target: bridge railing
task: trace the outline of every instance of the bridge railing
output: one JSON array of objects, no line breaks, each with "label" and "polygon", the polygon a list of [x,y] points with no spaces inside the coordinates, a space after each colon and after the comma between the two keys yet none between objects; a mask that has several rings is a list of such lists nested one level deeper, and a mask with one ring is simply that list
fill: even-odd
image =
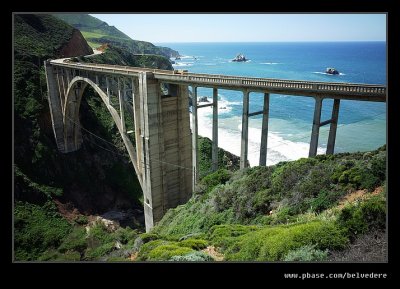
[{"label": "bridge railing", "polygon": [[94,63],[76,63],[66,62],[62,63],[58,62],[51,63],[58,66],[67,67],[80,70],[85,70],[126,75],[136,75],[140,72],[149,72],[153,74],[155,78],[166,81],[180,82],[187,83],[194,85],[207,85],[243,87],[249,87],[259,89],[269,88],[279,90],[284,89],[290,91],[296,90],[318,92],[328,92],[344,94],[355,94],[374,95],[380,97],[383,102],[386,95],[386,87],[382,85],[353,83],[327,82],[301,81],[297,80],[275,79],[224,75],[193,73],[182,72],[178,73],[175,71],[136,67],[115,65],[98,64]]}]

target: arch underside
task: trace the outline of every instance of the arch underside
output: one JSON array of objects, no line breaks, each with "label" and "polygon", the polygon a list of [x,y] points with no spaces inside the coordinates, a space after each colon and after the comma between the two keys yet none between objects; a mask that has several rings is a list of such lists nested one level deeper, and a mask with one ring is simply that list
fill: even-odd
[{"label": "arch underside", "polygon": [[[94,82],[88,78],[79,76],[75,76],[69,84],[66,94],[63,114],[64,132],[64,140],[65,152],[70,152],[78,150],[83,142],[81,134],[81,130],[79,118],[79,114],[80,106],[84,90],[90,85],[98,94],[108,110],[112,117],[114,122],[116,125],[121,136],[130,158],[141,186],[143,187],[141,173],[138,167],[137,156],[136,150],[128,136],[123,126],[120,113],[110,104],[109,98],[105,92]],[[123,105],[119,107],[123,108]]]}]

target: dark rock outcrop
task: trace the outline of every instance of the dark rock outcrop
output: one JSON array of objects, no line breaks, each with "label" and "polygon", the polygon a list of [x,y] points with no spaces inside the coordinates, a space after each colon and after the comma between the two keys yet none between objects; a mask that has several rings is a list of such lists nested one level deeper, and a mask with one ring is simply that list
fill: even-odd
[{"label": "dark rock outcrop", "polygon": [[72,36],[68,42],[64,45],[62,47],[60,51],[60,55],[62,58],[67,57],[79,56],[93,54],[93,50],[92,49],[87,43],[80,31],[76,29],[73,30]]}]

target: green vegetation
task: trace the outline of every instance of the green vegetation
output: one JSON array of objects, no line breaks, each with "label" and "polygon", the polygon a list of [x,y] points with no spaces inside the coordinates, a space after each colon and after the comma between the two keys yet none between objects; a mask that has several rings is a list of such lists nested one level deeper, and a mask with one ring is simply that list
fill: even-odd
[{"label": "green vegetation", "polygon": [[[63,204],[93,215],[113,207],[123,208],[142,207],[140,203],[141,190],[116,127],[104,105],[90,88],[85,91],[80,110],[81,125],[108,142],[103,142],[96,137],[83,131],[84,144],[80,150],[66,155],[59,153],[55,145],[46,95],[46,83],[42,63],[44,59],[60,57],[60,52],[73,33],[73,28],[49,15],[15,15],[14,105],[15,111],[15,164],[14,243],[16,260],[55,260],[62,261],[95,260],[125,261],[131,258],[137,261],[213,261],[213,250],[223,254],[225,260],[292,261],[323,261],[333,252],[342,250],[359,238],[373,231],[384,231],[386,223],[385,193],[368,193],[385,184],[386,172],[386,147],[366,153],[348,153],[284,162],[268,167],[256,167],[238,170],[238,159],[220,149],[218,155],[220,170],[210,174],[211,161],[211,141],[205,138],[200,139],[200,181],[193,196],[187,204],[171,209],[150,233],[140,234],[144,228],[114,228],[92,218],[79,214],[73,217],[61,215]],[[146,42],[137,42],[130,52],[124,50],[131,40],[124,40],[124,35],[116,34],[105,53],[88,59],[78,58],[75,60],[170,69],[170,63],[162,56],[132,56],[132,50],[147,51]],[[89,21],[85,36],[102,43],[113,28],[94,18]],[[344,204],[343,197],[358,190],[365,190],[361,197]],[[114,47],[112,42],[120,43]]]},{"label": "green vegetation", "polygon": [[[206,176],[211,173],[212,159],[212,141],[208,138],[199,136],[198,140],[199,150],[199,177],[202,178]],[[240,166],[239,161],[240,163],[240,158],[223,149],[219,148],[218,151],[218,168],[224,168],[228,170],[233,171],[238,170]]]},{"label": "green vegetation", "polygon": [[[49,15],[42,14],[38,15],[28,14],[15,15],[14,28],[14,51],[16,60],[21,60],[32,62],[33,65],[40,66],[47,57],[59,53],[61,49],[70,39],[74,30],[74,28],[62,21],[56,19]],[[32,87],[28,87],[26,91],[31,92]]]},{"label": "green vegetation", "polygon": [[[82,211],[95,213],[104,211],[118,204],[117,208],[142,208],[140,201],[141,189],[132,168],[121,138],[113,121],[106,107],[90,89],[86,90],[81,104],[80,113],[82,126],[116,146],[112,146],[83,131],[84,144],[80,150],[66,155],[59,153],[54,140],[47,97],[47,88],[43,65],[43,60],[60,58],[62,49],[71,39],[74,28],[62,21],[50,15],[23,14],[14,16],[14,148],[15,162],[14,166],[15,221],[14,225],[15,241],[15,260],[63,260],[77,259],[76,252],[83,254],[82,258],[90,258],[82,252],[81,241],[72,225],[84,225],[89,221],[83,216],[74,221],[68,221],[57,213],[58,209],[49,205],[55,200],[59,200],[63,203],[68,203]],[[75,244],[77,249],[65,249]],[[61,251],[56,251],[62,243]],[[93,256],[102,255],[95,252]]]},{"label": "green vegetation", "polygon": [[170,61],[166,57],[158,55],[134,55],[128,51],[122,48],[115,46],[111,46],[106,49],[104,53],[96,55],[92,57],[88,58],[82,58],[78,59],[82,62],[99,63],[105,63],[115,65],[121,65],[141,67],[159,69],[172,70],[173,69]]},{"label": "green vegetation", "polygon": [[378,195],[371,198],[363,202],[357,202],[350,205],[344,208],[339,215],[338,222],[342,227],[346,228],[351,238],[354,239],[357,235],[365,233],[374,229],[383,230],[385,229],[386,221],[386,205],[384,197],[382,195]]},{"label": "green vegetation", "polygon": [[283,225],[272,227],[266,227],[239,237],[229,246],[225,249],[226,255],[226,260],[245,260],[249,261],[253,260],[262,261],[275,261],[282,260],[285,255],[290,251],[306,245],[314,245],[319,249],[343,249],[349,243],[343,231],[332,222],[315,221],[303,224]]},{"label": "green vegetation", "polygon": [[96,38],[105,36],[109,36],[118,39],[124,39],[129,40],[130,38],[119,30],[113,26],[109,26],[107,23],[87,14],[54,14],[52,15],[64,21],[74,27],[82,31],[85,38],[89,37]]},{"label": "green vegetation", "polygon": [[282,261],[297,261],[295,262],[302,261],[306,262],[315,261],[324,261],[327,259],[328,255],[327,251],[323,251],[318,249],[315,249],[316,245],[305,245],[295,250],[289,251],[285,256]]},{"label": "green vegetation", "polygon": [[[364,198],[358,199],[345,206],[338,206],[345,195],[360,189],[367,192],[385,184],[385,146],[377,150],[366,153],[349,153],[303,159],[292,162],[284,162],[268,167],[255,167],[233,172],[223,169],[202,178],[198,185],[194,195],[186,204],[170,210],[152,231],[157,237],[156,244],[168,245],[169,240],[178,240],[194,234],[201,237],[204,246],[214,246],[223,253],[225,260],[240,261],[244,260],[273,261],[321,261],[327,259],[329,252],[342,250],[355,240],[355,236],[377,229],[384,230],[386,217],[385,198],[382,193],[376,196],[366,193]],[[344,173],[352,168],[358,168],[349,174]],[[190,247],[200,253],[201,247]],[[174,257],[174,260],[184,260],[183,257]],[[341,178],[343,174],[352,177]],[[367,178],[374,181],[368,183]]]},{"label": "green vegetation", "polygon": [[[80,30],[85,38],[92,47],[97,47],[103,44],[107,44],[113,47],[121,49],[129,53],[136,54],[152,54],[166,57],[167,58],[180,56],[178,52],[167,47],[162,47],[156,46],[151,43],[143,41],[133,40],[114,26],[110,26],[106,23],[92,16],[85,14],[54,14],[54,16],[66,22],[76,28]],[[140,64],[135,66],[141,66]]]},{"label": "green vegetation", "polygon": [[209,262],[214,260],[211,256],[199,251],[194,251],[196,252],[191,252],[185,255],[172,256],[169,261],[188,262],[202,262],[207,261]]},{"label": "green vegetation", "polygon": [[66,220],[60,216],[53,202],[47,202],[41,206],[25,202],[16,201],[14,208],[14,221],[15,235],[14,239],[15,251],[15,258],[18,260],[36,260],[46,250],[50,248],[57,248],[65,237],[69,234],[71,227]]}]

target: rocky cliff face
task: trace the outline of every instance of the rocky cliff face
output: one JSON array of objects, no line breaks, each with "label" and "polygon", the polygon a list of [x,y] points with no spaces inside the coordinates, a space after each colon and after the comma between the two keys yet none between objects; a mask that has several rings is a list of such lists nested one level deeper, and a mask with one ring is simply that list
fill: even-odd
[{"label": "rocky cliff face", "polygon": [[67,57],[79,56],[84,55],[93,54],[93,49],[89,46],[79,30],[75,29],[74,30],[70,39],[65,45],[63,45],[59,53],[62,58]]}]

